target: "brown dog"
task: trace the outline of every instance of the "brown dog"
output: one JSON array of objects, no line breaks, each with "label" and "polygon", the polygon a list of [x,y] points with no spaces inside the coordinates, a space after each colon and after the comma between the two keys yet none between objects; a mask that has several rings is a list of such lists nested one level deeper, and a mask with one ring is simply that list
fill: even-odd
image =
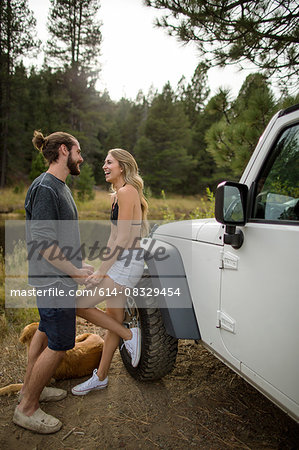
[{"label": "brown dog", "polygon": [[[102,352],[104,340],[98,335],[89,333],[85,333],[76,337],[76,343],[74,348],[67,351],[65,357],[56,370],[53,376],[56,380],[82,377],[91,374],[94,368],[98,367]],[[33,336],[38,328],[38,322],[35,322],[28,325],[24,328],[19,339],[21,343],[26,344],[28,351]],[[3,395],[18,392],[21,388],[23,384],[12,384],[0,389],[0,395]]]}]

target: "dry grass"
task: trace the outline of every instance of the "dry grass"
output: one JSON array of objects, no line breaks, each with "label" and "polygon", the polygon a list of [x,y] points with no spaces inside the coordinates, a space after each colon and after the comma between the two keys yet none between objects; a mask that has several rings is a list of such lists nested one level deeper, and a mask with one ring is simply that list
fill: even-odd
[{"label": "dry grass", "polygon": [[[149,220],[163,219],[167,207],[173,212],[176,219],[186,218],[197,208],[204,209],[207,200],[205,196],[196,195],[194,196],[185,196],[166,193],[166,199],[162,196],[159,198],[152,197],[148,199],[149,207]],[[76,191],[74,194],[79,213],[79,219],[93,219],[104,220],[109,218],[110,208],[110,197],[108,191],[104,189],[97,189],[95,192],[95,198],[92,200],[79,201]],[[23,192],[15,192],[15,188],[6,188],[1,190],[0,201],[0,211],[21,214],[24,216],[24,202],[28,186],[26,186]],[[13,217],[7,217],[8,219]]]},{"label": "dry grass", "polygon": [[110,205],[111,205],[109,193],[105,190],[95,190],[95,198],[92,200],[79,201],[77,196],[76,191],[74,195],[79,214],[79,219],[84,220],[82,219],[104,220],[109,218],[110,210]]},{"label": "dry grass", "polygon": [[[80,217],[80,219],[90,218],[97,219],[105,219],[109,216],[110,203],[110,199],[107,191],[103,190],[95,190],[95,198],[92,200],[87,200],[83,202],[78,200],[76,191],[74,194]],[[5,188],[0,191],[0,212],[12,212],[21,214],[24,213],[24,203],[27,190],[29,186],[26,186],[22,192],[15,192],[15,188]]]},{"label": "dry grass", "polygon": [[24,202],[26,194],[27,189],[25,189],[21,192],[16,192],[15,188],[5,188],[0,190],[0,213],[16,212],[21,213],[24,208]]},{"label": "dry grass", "polygon": [[0,383],[1,387],[11,384],[18,383],[22,383],[27,359],[26,350],[25,346],[19,343],[19,331],[14,328],[15,327],[10,327],[7,331],[6,336],[1,339],[1,352],[0,375]]},{"label": "dry grass", "polygon": [[[0,341],[1,343],[8,338],[8,341],[10,341],[10,334],[14,335],[14,333],[18,334],[19,332],[26,324],[39,320],[38,312],[36,308],[5,308],[5,266],[3,254],[0,248]],[[18,271],[17,263],[16,265],[15,270]],[[20,268],[22,264],[20,260]],[[13,340],[13,336],[11,336],[11,340]]]},{"label": "dry grass", "polygon": [[177,220],[187,218],[192,211],[202,203],[202,197],[198,195],[196,196],[189,196],[173,195],[175,194],[167,196],[165,200],[163,197],[159,198],[151,198],[148,200],[149,206],[149,219],[153,220],[157,219],[162,220],[169,209],[174,214],[173,218]]}]

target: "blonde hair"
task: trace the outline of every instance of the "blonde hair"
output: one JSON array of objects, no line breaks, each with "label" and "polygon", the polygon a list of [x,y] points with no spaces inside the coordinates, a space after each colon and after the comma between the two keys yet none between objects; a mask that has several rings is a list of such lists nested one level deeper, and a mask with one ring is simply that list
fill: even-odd
[{"label": "blonde hair", "polygon": [[[120,167],[121,167],[125,183],[133,186],[137,191],[139,195],[142,213],[142,229],[144,235],[148,232],[147,216],[148,210],[148,204],[145,198],[143,193],[144,183],[140,175],[137,163],[134,157],[127,151],[123,149],[116,148],[108,151],[108,154],[111,154],[118,162]],[[115,187],[112,185],[113,192],[116,192]]]}]

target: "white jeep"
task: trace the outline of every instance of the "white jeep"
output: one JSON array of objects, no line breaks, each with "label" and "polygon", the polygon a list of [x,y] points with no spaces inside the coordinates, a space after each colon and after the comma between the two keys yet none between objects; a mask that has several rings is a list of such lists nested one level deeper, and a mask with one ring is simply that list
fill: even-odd
[{"label": "white jeep", "polygon": [[239,183],[225,182],[218,186],[216,193],[215,219],[180,221],[159,226],[143,244],[148,251],[147,269],[140,284],[128,299],[126,322],[129,326],[140,326],[142,331],[142,351],[139,365],[134,369],[124,347],[121,352],[124,363],[130,374],[140,380],[151,380],[161,378],[173,368],[176,357],[178,339],[201,339],[202,343],[227,365],[259,390],[297,421],[299,421],[299,104],[278,113],[273,117],[259,141]]}]

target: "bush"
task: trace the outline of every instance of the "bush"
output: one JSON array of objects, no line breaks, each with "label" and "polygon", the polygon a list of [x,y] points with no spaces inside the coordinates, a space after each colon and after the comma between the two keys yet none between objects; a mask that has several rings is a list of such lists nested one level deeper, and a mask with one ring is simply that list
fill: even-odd
[{"label": "bush", "polygon": [[22,194],[24,192],[25,186],[23,182],[22,181],[14,187],[13,192],[16,194]]},{"label": "bush", "polygon": [[39,175],[47,170],[45,158],[43,157],[42,153],[39,152],[33,159],[32,162],[30,174],[30,180],[32,181],[39,176]]},{"label": "bush", "polygon": [[213,218],[215,214],[215,197],[212,191],[207,187],[206,190],[207,197],[207,201],[205,201],[201,200],[201,207],[196,208],[191,212],[187,218],[190,219],[198,219],[209,218]]},{"label": "bush", "polygon": [[95,195],[95,194],[93,189],[95,184],[95,180],[93,175],[93,171],[90,165],[86,163],[87,164],[84,164],[81,170],[80,176],[76,179],[75,186],[78,190],[77,196],[80,201],[84,201],[85,199],[90,200],[94,199]]}]

